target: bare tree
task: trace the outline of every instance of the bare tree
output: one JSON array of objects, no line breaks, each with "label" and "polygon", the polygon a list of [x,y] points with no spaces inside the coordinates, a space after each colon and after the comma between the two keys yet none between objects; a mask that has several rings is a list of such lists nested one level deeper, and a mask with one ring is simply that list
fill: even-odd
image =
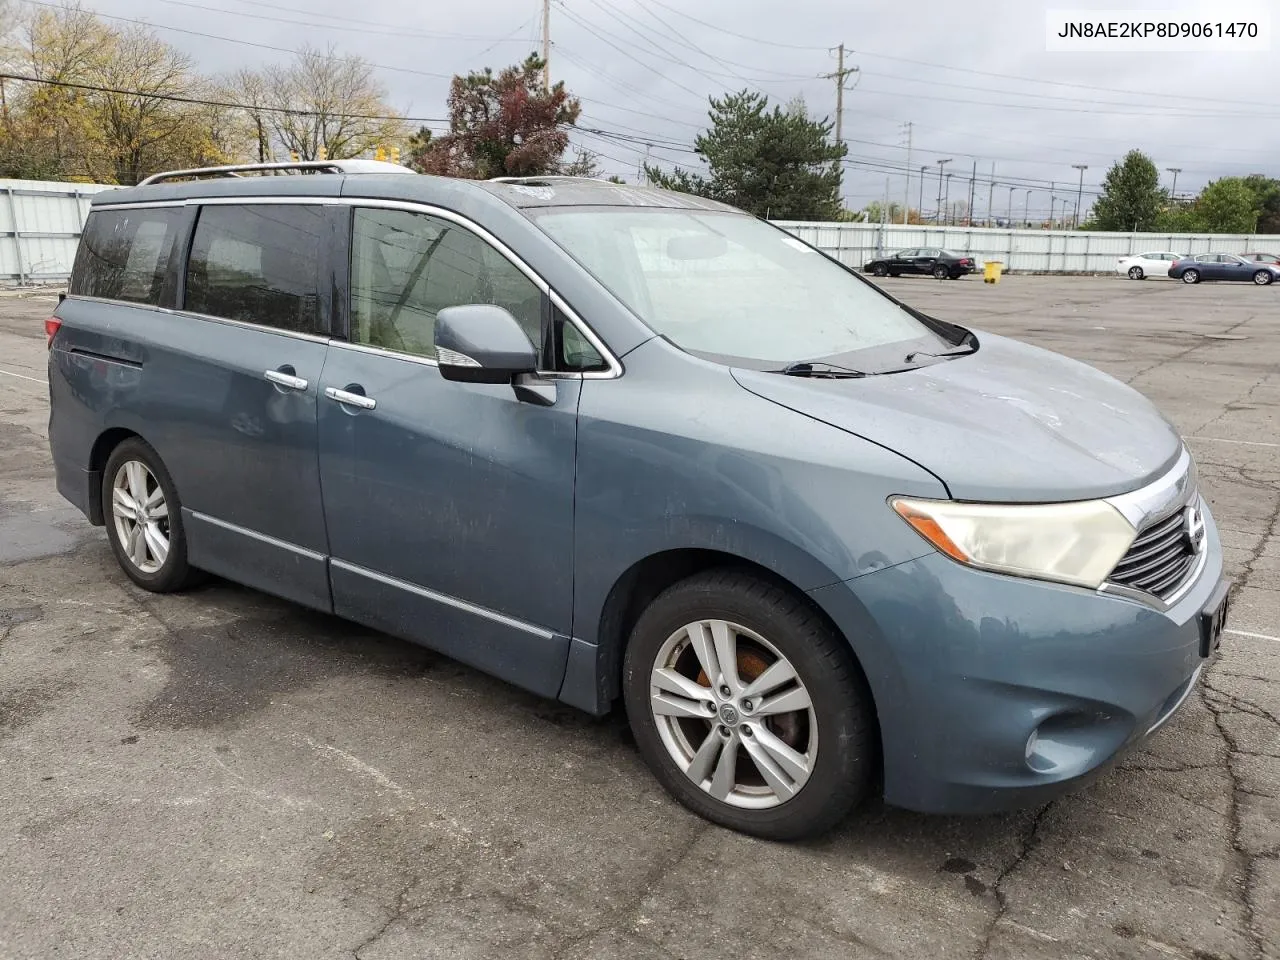
[{"label": "bare tree", "polygon": [[267,118],[269,102],[266,79],[261,72],[250,69],[241,69],[227,77],[223,83],[227,98],[243,106],[243,112],[253,141],[256,160],[261,163],[269,161],[272,156],[271,138],[273,129]]},{"label": "bare tree", "polygon": [[104,158],[111,169],[108,175],[118,183],[132,184],[161,164],[161,157],[173,154],[178,146],[183,157],[202,154],[202,145],[190,141],[204,134],[190,124],[196,111],[172,97],[190,98],[196,91],[191,58],[166,44],[144,27],[133,27],[118,34],[109,52],[89,74],[104,90],[96,100]]},{"label": "bare tree", "polygon": [[263,75],[266,99],[272,106],[288,108],[268,113],[266,119],[277,142],[286,153],[296,153],[302,160],[314,160],[323,155],[329,159],[349,158],[401,139],[407,134],[406,126],[385,103],[385,90],[373,77],[371,65],[356,56],[339,56],[331,45],[326,52],[304,46],[289,66],[268,66]]}]

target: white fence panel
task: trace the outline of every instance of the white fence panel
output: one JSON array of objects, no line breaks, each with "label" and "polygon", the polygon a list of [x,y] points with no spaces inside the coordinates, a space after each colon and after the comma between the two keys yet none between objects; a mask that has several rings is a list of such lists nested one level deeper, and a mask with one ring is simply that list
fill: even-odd
[{"label": "white fence panel", "polygon": [[92,194],[114,187],[104,185],[18,180],[0,180],[0,283],[27,284],[65,280],[69,276],[77,245]]},{"label": "white fence panel", "polygon": [[1116,233],[999,228],[922,226],[918,225],[774,221],[782,227],[847,264],[859,269],[874,257],[906,248],[938,247],[973,256],[977,261],[998,260],[1010,271],[1058,273],[1112,273],[1119,258],[1140,252],[1167,251],[1185,254],[1264,251],[1280,254],[1280,235],[1201,235],[1146,233]]}]

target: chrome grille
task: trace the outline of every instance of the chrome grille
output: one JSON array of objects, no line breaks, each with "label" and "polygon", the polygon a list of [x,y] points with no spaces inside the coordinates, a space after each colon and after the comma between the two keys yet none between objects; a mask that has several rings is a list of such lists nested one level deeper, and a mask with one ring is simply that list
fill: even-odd
[{"label": "chrome grille", "polygon": [[1154,523],[1142,531],[1108,578],[1111,582],[1149,593],[1164,599],[1178,590],[1195,568],[1198,554],[1188,532],[1185,509]]}]

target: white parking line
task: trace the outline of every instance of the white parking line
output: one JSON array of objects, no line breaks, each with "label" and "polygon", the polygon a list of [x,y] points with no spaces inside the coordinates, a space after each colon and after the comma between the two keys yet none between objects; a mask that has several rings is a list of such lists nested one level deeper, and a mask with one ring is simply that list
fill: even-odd
[{"label": "white parking line", "polygon": [[27,376],[3,369],[0,369],[0,375],[4,375],[33,382],[47,385],[48,381],[46,379]]},{"label": "white parking line", "polygon": [[1224,632],[1231,635],[1280,643],[1280,637],[1232,629],[1226,629]]},{"label": "white parking line", "polygon": [[1249,441],[1219,438],[1192,436],[1187,439],[1206,442],[1212,442],[1272,448],[1280,448],[1280,443],[1253,441]]}]

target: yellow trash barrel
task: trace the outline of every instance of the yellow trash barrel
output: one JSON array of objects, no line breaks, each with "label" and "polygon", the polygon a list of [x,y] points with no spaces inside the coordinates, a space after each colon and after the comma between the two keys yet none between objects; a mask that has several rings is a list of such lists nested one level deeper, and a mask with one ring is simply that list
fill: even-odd
[{"label": "yellow trash barrel", "polygon": [[1003,263],[999,261],[986,261],[984,264],[984,283],[999,283],[1003,268]]}]

